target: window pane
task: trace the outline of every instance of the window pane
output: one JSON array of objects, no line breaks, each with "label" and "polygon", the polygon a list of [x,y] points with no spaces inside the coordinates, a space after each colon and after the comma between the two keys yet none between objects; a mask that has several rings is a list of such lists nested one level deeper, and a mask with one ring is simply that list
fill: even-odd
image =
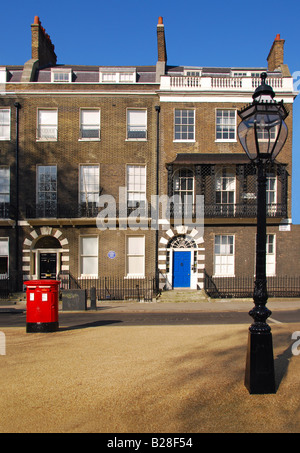
[{"label": "window pane", "polygon": [[144,253],[144,237],[130,236],[127,238],[128,250],[128,254],[131,255],[143,255]]},{"label": "window pane", "polygon": [[0,256],[8,256],[8,239],[1,238],[0,241]]},{"label": "window pane", "polygon": [[39,110],[39,124],[56,125],[57,123],[57,111],[53,110]]},{"label": "window pane", "polygon": [[81,274],[94,275],[98,275],[98,237],[81,237],[80,239],[81,269]]},{"label": "window pane", "polygon": [[80,202],[84,203],[87,202],[97,202],[99,195],[99,166],[95,165],[89,166],[80,166]]},{"label": "window pane", "polygon": [[174,119],[174,140],[194,140],[195,121],[195,117],[194,110],[175,110]]},{"label": "window pane", "polygon": [[81,110],[81,123],[87,125],[99,125],[100,123],[100,111],[98,110]]},{"label": "window pane", "polygon": [[214,266],[215,274],[222,276],[229,276],[234,275],[234,237],[231,235],[216,235],[215,238],[215,245]]},{"label": "window pane", "polygon": [[82,237],[81,240],[81,254],[83,255],[98,256],[98,238],[96,237]]},{"label": "window pane", "polygon": [[38,113],[38,138],[41,139],[57,139],[57,111],[55,110],[39,110]]},{"label": "window pane", "polygon": [[127,113],[127,137],[130,138],[146,138],[147,124],[147,111],[145,110],[128,110]]},{"label": "window pane", "polygon": [[140,257],[139,257],[134,256],[128,257],[127,266],[128,266],[127,270],[128,274],[133,275],[144,275],[144,257]]},{"label": "window pane", "polygon": [[0,168],[0,202],[3,202],[8,203],[10,200],[10,169],[8,168]]},{"label": "window pane", "polygon": [[146,123],[146,110],[128,110],[128,124],[130,124],[132,126],[137,125],[141,125],[141,124],[145,125]]},{"label": "window pane", "polygon": [[91,275],[98,275],[98,257],[82,257],[82,267],[81,272],[82,274]]},{"label": "window pane", "polygon": [[236,112],[233,110],[216,110],[216,140],[236,140]]},{"label": "window pane", "polygon": [[0,139],[5,140],[9,140],[10,138],[10,110],[8,109],[0,109]]},{"label": "window pane", "polygon": [[130,275],[144,275],[144,265],[145,243],[145,238],[142,236],[127,236],[127,273]]},{"label": "window pane", "polygon": [[127,200],[146,200],[146,170],[145,166],[131,165],[127,165]]},{"label": "window pane", "polygon": [[80,116],[80,120],[81,138],[95,138],[99,139],[100,137],[100,110],[81,110]]}]

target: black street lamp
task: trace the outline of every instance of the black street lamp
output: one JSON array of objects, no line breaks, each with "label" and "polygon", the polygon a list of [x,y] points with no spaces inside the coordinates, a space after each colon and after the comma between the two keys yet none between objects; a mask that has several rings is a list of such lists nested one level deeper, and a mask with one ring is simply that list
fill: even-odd
[{"label": "black street lamp", "polygon": [[257,166],[257,180],[258,184],[257,195],[257,227],[256,250],[256,276],[253,297],[255,306],[248,314],[255,320],[249,329],[245,379],[245,386],[251,394],[264,394],[276,392],[271,327],[265,322],[272,313],[266,306],[268,300],[266,270],[266,164],[275,160],[285,143],[289,131],[284,121],[288,114],[283,102],[277,102],[273,99],[275,94],[272,88],[265,83],[267,74],[262,72],[261,77],[262,83],[255,91],[253,95],[253,103],[237,112],[242,120],[238,127],[238,134],[240,142],[249,158]]}]

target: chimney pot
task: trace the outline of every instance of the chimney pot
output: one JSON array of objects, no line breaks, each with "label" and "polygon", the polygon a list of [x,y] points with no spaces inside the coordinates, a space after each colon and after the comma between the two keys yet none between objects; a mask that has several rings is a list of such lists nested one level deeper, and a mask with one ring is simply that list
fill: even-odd
[{"label": "chimney pot", "polygon": [[35,24],[39,25],[40,23],[39,16],[35,16],[34,19],[34,24]]},{"label": "chimney pot", "polygon": [[163,25],[163,17],[160,16],[158,19],[158,25]]},{"label": "chimney pot", "polygon": [[277,34],[275,40],[277,41],[281,39],[280,36],[280,34]]}]

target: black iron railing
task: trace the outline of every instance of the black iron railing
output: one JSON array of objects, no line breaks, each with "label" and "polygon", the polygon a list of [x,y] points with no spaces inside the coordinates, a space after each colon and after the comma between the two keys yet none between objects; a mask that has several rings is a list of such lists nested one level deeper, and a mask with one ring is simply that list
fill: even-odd
[{"label": "black iron railing", "polygon": [[83,289],[87,291],[87,296],[90,297],[90,292],[91,288],[96,288],[96,296],[98,300],[117,300],[121,301],[124,300],[151,301],[157,295],[156,282],[155,277],[135,278],[126,278],[122,277],[106,276],[95,278],[76,278],[69,273],[67,274],[62,274],[58,277],[61,282],[60,286],[61,290],[68,289]]},{"label": "black iron railing", "polygon": [[17,291],[18,289],[18,283],[20,279],[20,278],[17,274],[11,273],[10,275],[6,274],[0,274],[0,300],[4,300],[8,298],[10,294]]},{"label": "black iron railing", "polygon": [[[204,217],[209,218],[251,218],[257,216],[257,208],[256,203],[249,203],[221,204],[213,203],[215,204],[204,204]],[[182,204],[175,204],[171,203],[168,207],[168,213],[170,218],[194,218],[201,213],[199,206],[197,211],[197,206],[194,204],[190,206]],[[273,218],[278,217],[287,217],[287,208],[286,204],[276,204],[271,204],[267,206],[267,217]]]},{"label": "black iron railing", "polygon": [[72,206],[65,206],[58,204],[49,205],[37,204],[34,206],[26,206],[26,218],[30,219],[45,218],[96,218],[99,214],[105,210],[105,217],[116,218],[127,217],[136,214],[136,216],[145,217],[147,218],[151,216],[151,209],[150,205],[142,203],[135,203],[134,205],[126,204],[113,203],[109,206],[105,204],[104,206],[99,206],[95,203],[80,204]]},{"label": "black iron railing", "polygon": [[7,219],[12,218],[13,214],[13,207],[9,204],[11,203],[1,202],[0,205],[0,219]]},{"label": "black iron railing", "polygon": [[[205,272],[204,290],[211,298],[252,298],[253,294],[255,277],[251,276],[225,277],[212,277]],[[267,289],[269,297],[300,297],[300,276],[274,276],[270,277],[267,277]]]}]

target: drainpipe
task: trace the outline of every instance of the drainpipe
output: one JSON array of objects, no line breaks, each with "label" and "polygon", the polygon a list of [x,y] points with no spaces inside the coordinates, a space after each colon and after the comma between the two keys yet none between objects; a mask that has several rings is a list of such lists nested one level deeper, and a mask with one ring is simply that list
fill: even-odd
[{"label": "drainpipe", "polygon": [[19,290],[18,272],[19,254],[19,110],[22,106],[17,102],[15,102],[14,105],[16,108],[16,136],[15,159],[15,177],[16,197],[16,201],[15,224],[15,234],[16,238],[15,251],[15,259],[16,281],[16,290]]},{"label": "drainpipe", "polygon": [[158,225],[159,217],[159,205],[158,201],[159,193],[159,161],[160,163],[159,154],[159,138],[160,126],[159,122],[160,118],[160,106],[155,106],[155,109],[157,113],[157,119],[156,126],[157,124],[156,141],[157,139],[156,146],[156,193],[157,197],[156,216],[156,229],[155,234],[156,232],[155,241],[155,272],[156,290],[160,289],[159,288],[159,278],[158,259],[158,255],[159,233],[159,223]]}]

